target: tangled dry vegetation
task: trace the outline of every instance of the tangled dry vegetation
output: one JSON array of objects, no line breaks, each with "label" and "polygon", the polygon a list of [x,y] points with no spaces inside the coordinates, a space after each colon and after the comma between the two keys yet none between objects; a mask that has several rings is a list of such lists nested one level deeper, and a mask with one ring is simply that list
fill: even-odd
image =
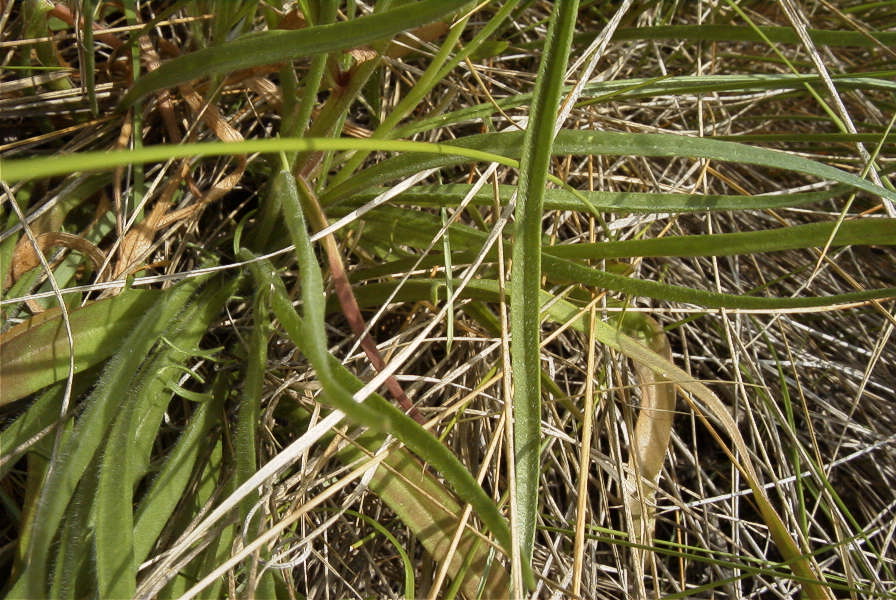
[{"label": "tangled dry vegetation", "polygon": [[[0,2],[0,153],[4,192],[0,244],[3,296],[0,577],[9,596],[354,598],[401,597],[763,598],[896,597],[896,441],[894,319],[893,139],[896,5],[816,1],[582,2],[575,17],[567,75],[540,72],[553,2],[475,2],[428,19],[432,0],[420,3],[420,23],[376,39],[373,17],[407,2]],[[540,114],[531,97],[540,77],[563,82],[560,124],[540,226],[542,307],[514,307],[511,262],[522,234],[511,192],[535,171],[525,130]],[[536,479],[519,472],[520,438],[508,434],[522,384],[510,367],[514,309],[540,317],[541,340],[530,385],[539,399]],[[356,414],[338,398],[370,382],[421,427],[375,403],[385,416]],[[307,42],[322,49],[281,57],[284,42],[261,33],[306,31],[333,22],[360,26]],[[391,145],[397,140],[449,143],[508,157],[502,164]],[[271,140],[272,145],[199,154],[173,145]],[[58,167],[81,152],[163,149],[132,161],[125,152]],[[524,532],[506,525],[525,523],[527,500],[536,518],[528,556]],[[798,163],[749,154],[743,147],[786,150]],[[336,140],[333,146],[273,143],[301,137]],[[698,137],[743,145],[688,146]],[[841,180],[806,164],[839,168]],[[763,486],[772,518],[750,478]]]}]

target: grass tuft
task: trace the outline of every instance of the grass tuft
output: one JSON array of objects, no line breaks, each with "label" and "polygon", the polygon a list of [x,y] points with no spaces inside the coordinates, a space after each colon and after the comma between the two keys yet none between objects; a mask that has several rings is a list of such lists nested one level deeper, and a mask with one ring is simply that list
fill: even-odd
[{"label": "grass tuft", "polygon": [[0,507],[0,592],[4,597],[263,598],[601,598],[896,597],[892,518],[896,472],[892,402],[896,224],[893,9],[887,2],[557,2],[424,0],[419,2],[112,2],[0,2],[0,184]]}]

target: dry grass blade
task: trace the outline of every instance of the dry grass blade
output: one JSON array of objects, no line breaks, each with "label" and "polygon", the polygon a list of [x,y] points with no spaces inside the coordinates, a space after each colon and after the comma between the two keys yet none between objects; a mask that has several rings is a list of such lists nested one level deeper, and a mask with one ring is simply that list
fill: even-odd
[{"label": "dry grass blade", "polygon": [[[89,241],[77,235],[61,232],[45,232],[35,236],[36,248],[27,237],[21,238],[15,247],[11,262],[11,268],[8,273],[3,288],[7,289],[25,273],[42,264],[37,252],[42,253],[51,248],[66,248],[79,251],[89,258],[95,271],[99,272],[106,259],[105,254],[95,245]],[[26,300],[27,304],[33,313],[43,312],[43,308],[33,300]]]},{"label": "dry grass blade", "polygon": [[[752,460],[750,450],[729,410],[715,393],[700,382],[695,381],[686,373],[653,352],[648,352],[637,342],[626,336],[618,336],[618,341],[621,351],[660,377],[665,378],[693,395],[706,405],[710,415],[721,424],[723,430],[731,440],[738,456],[728,449],[720,437],[714,433],[715,438],[731,461],[743,474],[754,495],[758,510],[766,524],[779,550],[788,562],[791,569],[799,577],[808,597],[813,599],[826,600],[834,597],[825,580],[822,571],[813,558],[806,557],[792,537],[778,512],[773,507],[768,497],[759,483],[759,478]],[[712,427],[700,408],[692,404],[701,420],[713,431]]]},{"label": "dry grass blade", "polygon": [[[634,358],[634,369],[642,393],[638,416],[632,436],[627,478],[622,485],[627,513],[631,520],[630,540],[639,546],[652,546],[655,528],[657,479],[666,459],[675,414],[676,396],[675,385],[646,365]],[[649,349],[667,361],[672,362],[672,352],[667,335],[656,321],[649,317],[643,317],[645,343]],[[649,552],[635,546],[632,550],[634,568],[640,579],[644,579],[644,569]]]}]

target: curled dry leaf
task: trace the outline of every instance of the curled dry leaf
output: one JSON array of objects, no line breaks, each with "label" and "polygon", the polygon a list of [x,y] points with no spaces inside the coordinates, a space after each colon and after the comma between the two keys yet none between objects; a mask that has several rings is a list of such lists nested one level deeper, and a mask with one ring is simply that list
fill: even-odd
[{"label": "curled dry leaf", "polygon": [[[22,236],[15,247],[11,262],[11,268],[2,287],[6,289],[27,272],[41,264],[37,251],[44,253],[49,248],[59,247],[72,249],[83,253],[91,262],[95,271],[100,269],[105,260],[105,254],[95,245],[81,236],[63,232],[45,232],[36,236],[37,248],[27,236]],[[33,313],[43,312],[43,308],[33,300],[28,300],[27,305]]]},{"label": "curled dry leaf", "polygon": [[376,51],[369,47],[360,47],[349,50],[348,53],[357,63],[360,63],[376,59],[378,55]]},{"label": "curled dry leaf", "polygon": [[[615,341],[620,351],[643,367],[648,368],[657,375],[656,381],[671,381],[685,393],[684,398],[688,399],[691,408],[706,425],[711,427],[706,415],[711,415],[730,438],[737,456],[717,438],[723,449],[744,477],[753,494],[753,500],[778,549],[794,574],[802,580],[805,597],[820,600],[833,600],[834,596],[827,584],[823,571],[811,555],[800,547],[773,506],[761,484],[751,458],[750,450],[729,410],[713,391],[657,352],[648,351],[641,342],[616,332]],[[649,328],[657,332],[661,331],[658,324],[650,324]],[[700,400],[702,407],[690,401],[691,397]],[[643,483],[645,479],[641,478],[637,480]]]},{"label": "curled dry leaf", "polygon": [[[172,177],[164,189],[161,197],[144,220],[130,229],[123,238],[111,279],[119,279],[139,269],[151,250],[155,237],[162,229],[199,213],[205,206],[218,200],[235,187],[241,179],[245,171],[247,160],[245,156],[235,156],[236,166],[232,171],[216,181],[208,192],[204,194],[196,204],[169,212],[172,198],[179,185],[189,177],[190,163],[186,160],[181,161],[177,176]],[[215,105],[209,104],[188,84],[182,84],[177,88],[195,116],[203,121],[222,142],[236,142],[244,140],[243,136],[230,124]],[[149,69],[153,70],[159,66],[159,56],[145,35],[141,40],[141,47]],[[169,131],[176,131],[169,92],[164,91],[160,97],[164,114],[169,114]],[[180,135],[176,132],[175,139],[180,139]]]},{"label": "curled dry leaf", "polygon": [[[638,545],[651,546],[655,527],[655,500],[656,486],[668,447],[672,429],[676,399],[675,385],[641,362],[633,361],[635,371],[641,390],[641,404],[633,435],[628,467],[628,477],[623,483],[625,505],[632,522],[631,541]],[[668,338],[660,325],[654,319],[644,316],[646,327],[643,331],[648,348],[671,363],[672,353]],[[636,569],[642,569],[647,553],[643,549],[633,548]]]}]

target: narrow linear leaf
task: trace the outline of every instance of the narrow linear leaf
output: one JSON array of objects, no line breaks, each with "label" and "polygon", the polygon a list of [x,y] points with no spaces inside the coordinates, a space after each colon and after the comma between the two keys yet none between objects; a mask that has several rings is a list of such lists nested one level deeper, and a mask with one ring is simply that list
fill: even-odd
[{"label": "narrow linear leaf", "polygon": [[[757,296],[715,292],[673,285],[616,274],[553,255],[554,250],[561,247],[543,248],[544,255],[542,259],[543,275],[550,281],[556,283],[576,283],[633,295],[712,308],[769,309],[818,307],[896,297],[896,287],[884,288],[826,296],[808,297],[789,297]],[[434,217],[428,221],[427,215],[383,207],[375,213],[370,213],[366,218],[377,223],[376,230],[389,236],[390,230],[405,245],[425,247],[438,224]],[[452,245],[466,250],[453,256],[454,264],[472,261],[484,242],[486,234],[470,227],[455,225],[451,227]],[[875,218],[858,222],[869,222],[869,236],[879,243],[889,243],[889,220],[881,219],[882,225],[878,232]],[[408,265],[406,261],[396,261],[363,271],[371,278],[399,272]],[[420,262],[422,266],[437,266],[445,261],[436,253]],[[824,227],[818,231],[808,230],[812,238],[823,244],[826,240]],[[364,295],[367,287],[377,284],[366,284],[355,293]],[[406,285],[414,285],[416,281],[410,280]]]},{"label": "narrow linear leaf", "polygon": [[309,138],[296,138],[251,139],[238,142],[216,142],[149,146],[132,149],[97,152],[88,152],[59,156],[50,161],[43,157],[10,160],[3,162],[0,178],[9,183],[83,171],[104,171],[127,165],[166,161],[177,158],[194,157],[212,157],[258,153],[273,154],[284,152],[301,152],[357,150],[367,151],[418,152],[437,155],[452,154],[483,162],[497,162],[517,167],[517,160],[471,148],[450,144],[388,140],[380,140],[345,138]]},{"label": "narrow linear leaf", "polygon": [[[235,438],[236,469],[235,486],[240,485],[254,474],[257,467],[256,463],[257,451],[256,433],[261,421],[261,400],[263,395],[264,377],[267,364],[267,346],[270,333],[270,316],[266,290],[256,290],[253,306],[254,323],[249,341],[247,362]],[[258,495],[254,494],[247,497],[241,505],[243,519],[247,517]]]},{"label": "narrow linear leaf", "polygon": [[60,528],[57,544],[54,544],[53,578],[50,587],[50,598],[58,598],[62,600],[75,600],[80,597],[77,591],[96,587],[91,579],[91,571],[85,568],[92,554],[90,532],[92,527],[91,513],[94,508],[99,466],[92,463],[85,472],[78,484]]},{"label": "narrow linear leaf", "polygon": [[[744,163],[797,172],[839,183],[896,201],[896,193],[855,175],[820,162],[780,151],[733,142],[671,134],[641,134],[571,130],[560,130],[551,149],[554,155],[624,155],[631,156],[703,158],[735,163]],[[465,159],[452,154],[452,149],[441,149],[445,154],[438,156],[409,153],[386,160],[361,172],[351,179],[327,191],[320,199],[323,204],[336,203],[368,189],[417,172],[422,169],[463,164]],[[451,146],[503,156],[512,160],[520,155],[524,132],[511,131],[470,136],[452,142]]]},{"label": "narrow linear leaf", "polygon": [[[591,287],[611,289],[634,296],[643,296],[673,302],[679,302],[709,308],[727,308],[749,310],[772,310],[781,309],[826,307],[877,300],[896,298],[896,288],[884,288],[826,296],[797,298],[752,296],[718,293],[630,278],[570,263],[555,263],[556,259],[544,256],[545,273],[549,281],[560,283],[576,283]],[[404,282],[403,287],[395,291],[395,283],[366,283],[355,291],[360,307],[376,306],[375,298],[381,301],[391,297],[396,301],[414,301],[431,293],[433,288],[443,290],[445,279],[416,279]],[[480,299],[475,284],[463,294],[467,298]]]},{"label": "narrow linear leaf", "polygon": [[[740,41],[764,43],[764,39],[754,28],[741,26],[702,24],[698,26],[692,25],[672,25],[630,28],[623,28],[615,31],[613,40],[649,40],[662,39],[729,42]],[[813,29],[807,31],[814,42],[821,45],[838,46],[871,47],[875,46],[875,39],[879,44],[890,47],[896,45],[896,32],[870,32],[866,34],[857,31],[841,30],[823,30]],[[800,44],[801,40],[795,31],[788,27],[760,27],[758,28],[771,42],[780,43]]]},{"label": "narrow linear leaf", "polygon": [[720,293],[666,284],[651,280],[637,279],[611,273],[550,256],[545,254],[543,261],[545,270],[555,281],[576,282],[584,285],[605,288],[635,296],[644,296],[666,301],[685,303],[710,308],[770,309],[830,306],[841,304],[896,297],[896,287],[814,297],[766,297]]},{"label": "narrow linear leaf", "polygon": [[[673,213],[739,210],[752,210],[800,206],[834,198],[845,193],[849,188],[843,185],[838,185],[822,191],[787,194],[737,195],[651,193],[631,192],[579,191],[588,200],[588,204],[566,189],[552,188],[545,190],[544,210],[570,210],[588,212],[591,207],[604,211],[623,214],[632,213]],[[473,186],[462,184],[449,184],[429,186],[417,186],[397,196],[395,202],[404,205],[434,207],[455,206],[466,196]],[[339,216],[372,200],[387,189],[381,188],[378,192],[358,194],[349,201],[341,203],[332,213]],[[494,202],[494,190],[482,190],[472,197],[471,203],[478,206],[492,206]],[[499,198],[502,203],[508,202],[516,186],[500,185],[498,189]]]},{"label": "narrow linear leaf", "polygon": [[398,33],[441,18],[464,7],[471,0],[422,0],[400,7],[351,20],[292,31],[282,30],[266,31],[245,36],[236,40],[192,52],[170,61],[139,79],[122,100],[120,108],[125,109],[152,91],[172,87],[198,78],[223,74],[238,70],[290,60],[301,57],[358,47],[375,41],[388,39]]},{"label": "narrow linear leaf", "polygon": [[594,259],[672,256],[682,257],[703,256],[725,256],[825,246],[829,241],[832,247],[852,245],[896,245],[896,219],[870,219],[844,221],[840,225],[832,222],[801,225],[779,229],[721,234],[706,234],[652,239],[553,246],[544,251],[558,258]]},{"label": "narrow linear leaf", "polygon": [[[288,138],[155,146],[120,151],[83,153],[61,156],[49,162],[42,157],[7,161],[3,163],[2,178],[9,183],[81,171],[101,171],[131,164],[165,161],[173,158],[222,156],[238,154],[354,150],[399,152],[404,154],[381,162],[322,194],[320,200],[325,207],[392,180],[428,169],[463,164],[470,161],[493,162],[517,168],[523,133],[514,131],[470,136],[450,144],[345,138]],[[896,193],[855,175],[817,161],[775,150],[725,141],[668,134],[642,134],[560,130],[551,149],[554,155],[638,155],[643,156],[704,158],[735,163],[740,162],[803,173],[839,183],[896,201]]]},{"label": "narrow linear leaf", "polygon": [[513,515],[511,521],[515,534],[514,570],[522,567],[522,581],[531,590],[535,582],[531,569],[536,525],[540,479],[541,411],[540,363],[541,359],[541,321],[538,298],[541,287],[541,248],[544,193],[547,181],[561,92],[578,12],[578,0],[554,3],[533,98],[533,106],[523,141],[513,239],[510,318],[513,395],[512,401],[515,477],[515,491],[511,499]]}]

